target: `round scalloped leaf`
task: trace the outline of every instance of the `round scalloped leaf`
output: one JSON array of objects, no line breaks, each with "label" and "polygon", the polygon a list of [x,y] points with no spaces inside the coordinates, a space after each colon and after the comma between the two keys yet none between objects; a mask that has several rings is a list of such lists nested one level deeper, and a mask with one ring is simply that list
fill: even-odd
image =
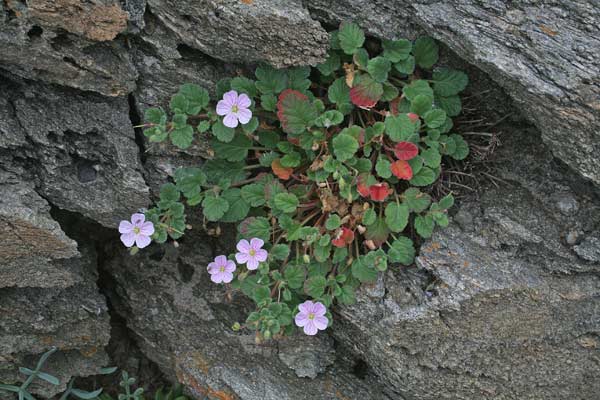
[{"label": "round scalloped leaf", "polygon": [[373,282],[377,279],[378,271],[373,265],[369,265],[366,259],[365,261],[365,256],[361,256],[353,261],[351,268],[351,271],[353,276],[361,282]]},{"label": "round scalloped leaf", "polygon": [[389,229],[394,232],[400,232],[405,229],[408,223],[409,211],[408,206],[404,204],[399,204],[392,202],[387,205],[385,209],[385,221]]},{"label": "round scalloped leaf", "polygon": [[388,256],[390,261],[400,263],[404,265],[409,265],[413,263],[415,255],[415,251],[413,243],[411,239],[402,236],[392,242],[390,247],[388,250]]},{"label": "round scalloped leaf", "polygon": [[241,195],[243,199],[253,207],[258,207],[265,204],[265,185],[261,183],[254,183],[246,185],[241,188]]},{"label": "round scalloped leaf", "polygon": [[301,134],[308,128],[313,125],[314,121],[317,117],[317,111],[314,105],[309,101],[307,96],[296,90],[288,89],[279,94],[279,100],[277,104],[277,115],[284,132],[294,134]]},{"label": "round scalloped leaf", "polygon": [[267,241],[270,239],[271,227],[270,223],[268,219],[263,217],[248,217],[238,225],[238,231],[243,238],[249,239],[255,237],[260,238],[265,241]]},{"label": "round scalloped leaf", "polygon": [[184,149],[190,146],[193,140],[193,135],[194,131],[192,127],[188,125],[181,128],[175,129],[170,133],[171,142],[176,146],[182,149]]},{"label": "round scalloped leaf", "polygon": [[245,135],[237,134],[230,142],[226,143],[215,140],[211,140],[211,146],[213,149],[217,158],[224,159],[232,162],[241,161],[247,158],[248,151],[252,143]]},{"label": "round scalloped leaf", "polygon": [[465,89],[468,83],[468,77],[464,72],[451,69],[444,68],[434,71],[433,76],[433,88],[435,93],[441,96],[445,96],[446,97],[458,94],[460,92]]},{"label": "round scalloped leaf", "polygon": [[409,40],[401,39],[399,40],[383,40],[382,44],[383,46],[383,56],[385,57],[393,63],[396,63],[402,60],[406,60],[409,56],[412,48],[412,44]]},{"label": "round scalloped leaf", "polygon": [[392,176],[391,167],[391,163],[387,159],[383,158],[380,157],[377,161],[375,168],[376,171],[378,175],[382,178],[387,179],[391,177]]},{"label": "round scalloped leaf", "polygon": [[257,79],[255,86],[262,94],[278,94],[286,88],[288,81],[287,76],[284,71],[276,69],[268,65],[258,66],[255,72]]},{"label": "round scalloped leaf", "polygon": [[410,103],[410,111],[420,116],[424,116],[427,112],[431,110],[433,103],[433,97],[423,94],[419,94],[413,98],[413,99]]},{"label": "round scalloped leaf", "polygon": [[350,22],[342,22],[338,31],[337,36],[341,48],[346,54],[351,55],[359,48],[364,44],[365,37],[363,32],[357,24]]},{"label": "round scalloped leaf", "polygon": [[418,155],[419,151],[418,147],[412,142],[403,141],[396,144],[394,148],[394,153],[396,157],[400,160],[408,160],[412,159]]},{"label": "round scalloped leaf", "polygon": [[403,160],[398,160],[392,163],[391,169],[392,173],[398,178],[404,180],[411,180],[413,177],[413,173],[412,169],[410,165],[407,161]]},{"label": "round scalloped leaf", "polygon": [[212,221],[217,221],[221,219],[230,206],[227,200],[221,197],[210,196],[206,196],[202,203],[203,213],[207,220]]},{"label": "round scalloped leaf", "polygon": [[428,167],[435,168],[439,167],[441,162],[441,156],[438,150],[434,148],[430,148],[426,150],[421,152],[421,155],[425,163]]},{"label": "round scalloped leaf", "polygon": [[372,240],[374,244],[378,247],[385,243],[388,238],[389,234],[389,229],[386,223],[382,217],[378,217],[373,224],[368,225],[367,229],[364,235],[367,240]]},{"label": "round scalloped leaf", "polygon": [[222,193],[222,197],[229,203],[229,208],[220,219],[223,222],[231,223],[240,221],[246,217],[250,209],[250,205],[245,201],[241,194],[241,189],[237,188],[231,188],[226,190]]},{"label": "round scalloped leaf", "polygon": [[359,148],[359,144],[357,140],[351,135],[346,133],[336,135],[332,141],[333,151],[337,159],[341,161],[345,161],[351,159]]},{"label": "round scalloped leaf", "polygon": [[409,57],[394,64],[394,68],[400,73],[402,74],[409,75],[413,74],[415,67],[415,60],[414,56],[410,55]]},{"label": "round scalloped leaf", "polygon": [[439,55],[439,51],[438,46],[434,39],[427,37],[421,37],[415,41],[413,52],[415,59],[416,63],[421,67],[426,69],[430,68],[438,61]]},{"label": "round scalloped leaf", "polygon": [[328,76],[340,68],[341,64],[339,55],[335,52],[330,52],[325,62],[318,65],[317,64],[317,68],[322,75]]},{"label": "round scalloped leaf", "polygon": [[382,83],[387,80],[388,74],[391,68],[391,62],[387,58],[379,56],[372,59],[368,61],[367,66],[367,70],[372,78],[377,82]]},{"label": "round scalloped leaf", "polygon": [[403,88],[403,92],[408,100],[412,101],[415,97],[419,95],[423,95],[428,96],[433,99],[433,91],[426,80],[415,80],[408,85]]},{"label": "round scalloped leaf", "polygon": [[399,116],[388,115],[385,119],[385,132],[392,140],[396,142],[405,141],[409,141],[413,136],[417,128],[417,123],[412,121],[408,115],[404,114],[397,115]]},{"label": "round scalloped leaf", "polygon": [[428,208],[431,203],[431,198],[429,194],[421,192],[418,188],[409,188],[402,195],[404,203],[407,205],[410,211],[418,213],[424,211]]},{"label": "round scalloped leaf", "polygon": [[298,198],[294,194],[290,193],[280,193],[275,195],[273,203],[275,207],[285,213],[291,213],[295,212],[299,204]]},{"label": "round scalloped leaf", "polygon": [[376,104],[381,98],[383,94],[383,87],[380,83],[373,80],[369,75],[364,74],[354,78],[353,86],[350,92],[350,98],[352,103],[359,107],[370,108],[376,105]]},{"label": "round scalloped leaf", "polygon": [[434,109],[427,112],[422,116],[428,128],[438,128],[444,125],[446,121],[446,114],[444,110],[440,109]]},{"label": "round scalloped leaf", "polygon": [[430,167],[424,167],[410,179],[410,185],[417,186],[421,187],[430,185],[434,182],[436,178],[436,174]]},{"label": "round scalloped leaf", "polygon": [[467,143],[460,135],[456,134],[449,135],[454,141],[456,145],[455,151],[451,154],[451,157],[457,160],[462,160],[466,158],[468,156],[469,152],[469,147]]},{"label": "round scalloped leaf", "polygon": [[424,216],[419,215],[415,218],[414,225],[416,231],[421,237],[426,238],[430,238],[432,235],[434,227],[434,221],[431,215],[428,214]]},{"label": "round scalloped leaf", "polygon": [[221,120],[219,120],[213,124],[211,132],[219,141],[224,142],[231,142],[235,135],[235,129],[228,127],[223,124]]},{"label": "round scalloped leaf", "polygon": [[454,96],[444,97],[440,96],[436,96],[435,100],[437,105],[446,112],[449,117],[454,117],[459,115],[462,109],[461,101],[459,96],[455,95]]}]

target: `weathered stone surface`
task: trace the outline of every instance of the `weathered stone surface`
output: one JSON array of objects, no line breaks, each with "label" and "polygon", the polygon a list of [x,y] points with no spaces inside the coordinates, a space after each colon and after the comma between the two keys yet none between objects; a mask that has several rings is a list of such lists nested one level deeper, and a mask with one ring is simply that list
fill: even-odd
[{"label": "weathered stone surface", "polygon": [[[385,277],[385,292],[370,292],[364,288],[357,306],[339,308],[339,323],[333,327],[335,337],[342,343],[352,342],[375,372],[399,396],[412,399],[505,399],[528,398],[558,399],[571,398],[593,399],[600,388],[591,378],[600,372],[595,338],[600,331],[599,304],[600,284],[600,263],[580,260],[563,236],[572,229],[589,231],[600,218],[600,203],[596,194],[571,188],[568,184],[577,183],[577,177],[563,174],[562,169],[538,143],[532,131],[515,132],[496,156],[499,161],[511,156],[514,161],[499,174],[511,184],[487,190],[480,198],[464,201],[456,217],[457,222],[444,231],[437,231],[431,240],[425,243],[417,260],[418,270],[410,269],[388,273]],[[549,193],[574,197],[581,209],[564,215],[560,201]]]},{"label": "weathered stone surface", "polygon": [[[117,310],[128,322],[128,326],[137,334],[139,346],[170,378],[185,383],[195,397],[250,400],[346,399],[385,399],[378,385],[368,377],[363,381],[351,374],[352,360],[342,358],[345,353],[339,351],[337,360],[332,366],[331,344],[328,338],[293,337],[258,345],[254,343],[254,336],[248,332],[234,332],[231,328],[234,322],[244,320],[250,306],[247,299],[237,293],[230,301],[222,286],[212,284],[205,269],[213,252],[213,244],[207,237],[191,235],[182,240],[178,250],[171,245],[153,245],[133,258],[121,251],[108,263],[107,270],[115,278],[114,295],[111,299]],[[303,363],[296,366],[296,374],[287,365],[296,356],[302,356]],[[298,378],[295,374],[318,375],[314,380]]]},{"label": "weathered stone surface", "polygon": [[60,349],[49,361],[46,368],[58,377],[62,383],[58,386],[34,386],[34,391],[48,397],[64,389],[71,376],[85,376],[99,373],[100,367],[108,365],[108,359],[103,349],[108,342],[110,331],[105,300],[98,292],[96,285],[96,256],[93,248],[83,246],[80,258],[75,257],[55,262],[62,264],[62,268],[78,274],[80,278],[78,283],[69,287],[39,288],[0,288],[0,381],[10,383],[23,378],[18,375],[17,367],[25,365],[31,367],[40,355],[54,346]]},{"label": "weathered stone surface", "polygon": [[295,65],[313,65],[324,60],[328,47],[328,35],[318,22],[314,21],[299,0],[216,1],[212,0],[192,1],[148,0],[151,11],[159,18],[177,35],[180,41],[213,57],[227,62],[252,63],[263,61],[279,67]]},{"label": "weathered stone surface", "polygon": [[[121,40],[98,42],[90,39],[109,40],[126,26],[122,10],[116,5],[106,6],[75,0],[63,0],[59,2],[40,0],[29,2],[30,10],[23,2],[11,1],[0,4],[4,9],[0,18],[0,67],[22,77],[98,92],[108,96],[122,96],[134,90],[137,73]],[[99,14],[104,18],[109,17],[105,26],[89,22]],[[111,16],[103,11],[107,7],[113,7],[117,14],[113,15],[119,21],[115,26]],[[87,35],[91,39],[79,35]],[[71,5],[63,7],[67,3]]]},{"label": "weathered stone surface", "polygon": [[354,19],[375,35],[387,37],[415,36],[410,22],[418,24],[423,29],[447,45],[460,56],[487,72],[517,102],[525,117],[535,123],[552,153],[587,178],[600,184],[600,135],[600,61],[596,55],[600,50],[600,8],[595,0],[581,0],[564,3],[552,1],[530,1],[511,3],[497,1],[484,4],[467,0],[436,2],[425,0],[413,1],[345,0],[341,1],[309,0],[307,5],[314,15],[331,23],[346,19]]},{"label": "weathered stone surface", "polygon": [[67,237],[58,224],[49,214],[49,205],[32,188],[22,184],[9,184],[5,182],[0,185],[0,235],[3,239],[0,243],[0,287],[66,287],[74,285],[81,278],[71,270],[64,268],[66,263],[54,261],[78,256],[77,245],[73,240]]},{"label": "weathered stone surface", "polygon": [[149,193],[141,174],[141,166],[132,126],[128,116],[128,105],[126,99],[110,99],[90,93],[86,94],[39,84],[11,81],[0,77],[0,89],[5,95],[0,101],[0,121],[5,121],[0,127],[2,138],[0,145],[0,164],[20,167],[23,172],[21,178],[35,182],[36,190],[57,207],[80,213],[106,226],[114,227],[118,222],[140,207],[146,207],[149,203]]}]

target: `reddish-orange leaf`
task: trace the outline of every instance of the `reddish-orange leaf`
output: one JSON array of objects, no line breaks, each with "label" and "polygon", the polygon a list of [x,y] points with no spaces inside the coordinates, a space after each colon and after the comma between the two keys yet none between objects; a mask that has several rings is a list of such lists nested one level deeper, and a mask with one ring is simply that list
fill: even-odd
[{"label": "reddish-orange leaf", "polygon": [[349,244],[353,242],[354,238],[354,232],[346,227],[341,227],[332,241],[333,246],[340,247],[340,248],[345,247]]},{"label": "reddish-orange leaf", "polygon": [[412,179],[413,173],[412,169],[410,165],[407,161],[403,160],[398,160],[391,164],[391,171],[398,179],[408,180]]},{"label": "reddish-orange leaf", "polygon": [[412,159],[418,155],[418,147],[414,144],[410,142],[403,141],[396,144],[395,149],[394,147],[394,152],[396,156],[399,160],[408,160]]},{"label": "reddish-orange leaf", "polygon": [[290,116],[293,123],[296,118],[294,114],[299,104],[304,102],[308,102],[308,97],[299,91],[291,89],[287,89],[280,93],[278,98],[277,109],[277,116],[281,124],[283,130],[287,133],[295,133],[297,134],[302,133],[303,129],[298,131],[297,126],[290,126]]},{"label": "reddish-orange leaf", "polygon": [[293,168],[289,167],[283,167],[280,162],[279,158],[276,159],[272,161],[271,167],[273,171],[276,176],[283,180],[288,180],[293,172]]},{"label": "reddish-orange leaf", "polygon": [[369,193],[372,200],[377,201],[384,201],[390,193],[391,192],[387,183],[376,183],[378,184],[371,185],[369,188]]},{"label": "reddish-orange leaf", "polygon": [[383,93],[383,88],[381,84],[375,81],[368,75],[361,75],[357,78],[355,78],[352,89],[350,91],[350,96],[351,102],[357,106],[365,108],[371,108],[375,106],[380,99]]},{"label": "reddish-orange leaf", "polygon": [[357,190],[361,196],[365,197],[369,197],[369,189],[367,181],[368,179],[368,174],[366,173],[362,173],[364,174],[360,174],[357,178]]}]

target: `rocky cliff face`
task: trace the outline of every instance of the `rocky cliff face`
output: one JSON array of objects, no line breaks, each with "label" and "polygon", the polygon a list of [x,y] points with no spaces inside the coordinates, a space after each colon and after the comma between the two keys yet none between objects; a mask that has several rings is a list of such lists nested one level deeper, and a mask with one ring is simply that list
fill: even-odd
[{"label": "rocky cliff face", "polygon": [[[233,0],[229,1],[107,0],[0,0],[0,232],[0,381],[16,380],[16,366],[29,363],[52,345],[60,348],[50,368],[60,376],[63,386],[71,375],[92,375],[110,362],[104,350],[111,335],[107,303],[98,286],[98,268],[113,311],[123,317],[142,351],[159,366],[168,378],[186,383],[196,398],[225,399],[595,399],[598,393],[600,316],[600,155],[599,12],[593,1],[555,2],[395,1],[363,0],[325,1]],[[198,164],[206,150],[201,143],[182,154],[166,146],[150,146],[134,128],[146,107],[164,104],[182,82],[196,82],[213,91],[216,80],[241,73],[252,63],[267,62],[277,66],[313,64],[323,59],[328,47],[326,29],[344,19],[354,19],[375,37],[392,38],[429,33],[446,45],[444,60],[470,68],[472,105],[491,122],[505,118],[492,129],[502,133],[502,144],[486,163],[493,178],[477,192],[463,197],[450,227],[423,244],[415,266],[389,270],[375,285],[362,288],[357,305],[335,308],[335,327],[319,338],[295,337],[259,346],[247,334],[231,332],[232,323],[242,319],[248,304],[238,296],[229,299],[221,289],[210,284],[204,265],[228,242],[211,239],[198,229],[182,240],[180,248],[156,245],[135,257],[127,256],[110,229],[136,209],[150,205],[153,192],[177,166]],[[39,388],[40,393],[51,396],[56,388]]]}]

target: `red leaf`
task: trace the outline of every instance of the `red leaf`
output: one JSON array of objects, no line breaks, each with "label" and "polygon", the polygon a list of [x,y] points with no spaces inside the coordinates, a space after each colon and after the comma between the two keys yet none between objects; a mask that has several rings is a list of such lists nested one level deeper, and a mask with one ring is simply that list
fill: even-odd
[{"label": "red leaf", "polygon": [[397,143],[394,149],[395,156],[400,160],[408,160],[412,159],[418,155],[418,148],[414,143],[404,141]]},{"label": "red leaf", "polygon": [[273,171],[276,176],[283,180],[288,180],[293,172],[293,168],[289,167],[283,167],[280,163],[280,159],[278,158],[272,161],[271,167]]},{"label": "red leaf", "polygon": [[282,128],[286,133],[299,134],[303,132],[306,127],[307,122],[317,117],[317,112],[308,99],[308,97],[299,91],[291,89],[285,89],[279,96],[277,106],[277,116],[281,124]]},{"label": "red leaf", "polygon": [[412,179],[413,173],[412,169],[410,165],[407,161],[403,160],[398,160],[391,164],[391,171],[397,178],[401,179],[408,180]]},{"label": "red leaf", "polygon": [[419,120],[419,116],[417,114],[413,113],[407,113],[407,115],[411,121],[412,122],[414,123],[418,121]]},{"label": "red leaf", "polygon": [[353,242],[354,238],[354,232],[346,227],[342,227],[337,233],[334,239],[332,239],[332,243],[334,246],[342,248]]},{"label": "red leaf", "polygon": [[368,181],[369,175],[366,173],[362,173],[364,174],[360,174],[357,178],[357,190],[361,196],[365,197],[369,197],[369,192]]},{"label": "red leaf", "polygon": [[378,184],[371,185],[369,188],[369,193],[372,200],[377,201],[384,201],[390,193],[391,192],[387,183],[376,183]]},{"label": "red leaf", "polygon": [[357,78],[355,78],[353,87],[350,91],[351,102],[359,107],[370,108],[376,105],[383,93],[383,88],[381,84],[374,81],[369,75],[361,75]]}]

